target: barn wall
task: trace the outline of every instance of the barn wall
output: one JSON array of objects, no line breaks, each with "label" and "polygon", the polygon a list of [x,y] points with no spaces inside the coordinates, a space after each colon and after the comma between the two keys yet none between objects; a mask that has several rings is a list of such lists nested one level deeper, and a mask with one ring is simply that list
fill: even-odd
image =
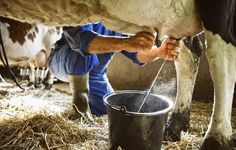
[{"label": "barn wall", "polygon": [[[137,65],[132,63],[131,61],[121,54],[116,54],[110,64],[108,72],[109,79],[112,85],[116,89],[145,89],[149,87],[152,80],[153,80],[163,61],[162,59],[157,60],[156,62],[150,63],[142,67],[137,66]],[[201,59],[199,71],[193,97],[195,99],[213,99],[213,88],[212,83],[209,72],[208,64],[205,55],[203,54]],[[155,88],[155,93],[157,92],[158,94],[175,95],[176,93],[176,74],[173,62],[167,62],[159,76],[156,83]]]},{"label": "barn wall", "polygon": [[[146,88],[150,84],[158,70],[161,64],[162,60],[159,60],[155,62],[151,63],[148,64],[141,67],[137,65],[132,63],[131,61],[121,54],[117,53],[115,56],[112,60],[109,66],[108,73],[109,78],[114,88],[119,89],[142,89]],[[175,74],[175,71],[172,63],[166,63],[168,64],[166,65],[170,67],[165,67],[171,72],[165,74],[172,77],[176,77],[172,75]],[[166,69],[162,71],[164,72],[168,71]],[[168,69],[171,68],[173,69]]]}]

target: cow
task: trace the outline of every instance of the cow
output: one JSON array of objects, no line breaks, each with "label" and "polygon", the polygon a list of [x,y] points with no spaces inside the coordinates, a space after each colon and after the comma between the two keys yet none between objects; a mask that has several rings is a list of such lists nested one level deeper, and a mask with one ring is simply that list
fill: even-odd
[{"label": "cow", "polygon": [[[46,26],[42,24],[32,24],[24,23],[6,18],[2,17],[0,18],[1,32],[3,44],[10,67],[17,66],[23,68],[30,68],[29,76],[29,82],[28,87],[33,85],[37,86],[42,81],[35,81],[38,80],[37,74],[37,69],[34,68],[47,68],[47,59],[51,50],[56,42],[56,41],[60,39],[62,34],[62,27],[50,26]],[[49,89],[52,85],[54,78],[49,70],[47,76],[46,82],[47,84],[45,88]]]},{"label": "cow", "polygon": [[[110,29],[127,33],[136,33],[140,31],[148,31],[152,32],[157,31],[160,38],[166,35],[179,39],[189,36],[194,36],[204,31],[205,36],[207,43],[207,47],[205,51],[209,63],[211,76],[214,83],[214,105],[211,119],[201,149],[217,150],[226,150],[233,149],[233,144],[231,120],[232,101],[234,86],[236,79],[235,73],[236,69],[236,61],[235,18],[235,8],[236,4],[235,0],[178,0],[174,1],[166,0],[149,0],[145,1],[141,0],[86,0],[88,1],[80,0],[76,1],[72,0],[43,1],[39,0],[30,1],[24,0],[14,1],[16,0],[2,0],[0,3],[0,15],[31,23],[40,22],[50,25],[79,25],[91,22],[100,21],[104,23],[106,27]],[[176,63],[177,77],[177,95],[175,103],[175,107],[172,115],[168,122],[166,130],[166,136],[173,140],[179,140],[181,131],[186,131],[189,126],[190,107],[194,86],[199,64],[200,53],[190,51],[185,47],[181,52],[181,61]]]}]

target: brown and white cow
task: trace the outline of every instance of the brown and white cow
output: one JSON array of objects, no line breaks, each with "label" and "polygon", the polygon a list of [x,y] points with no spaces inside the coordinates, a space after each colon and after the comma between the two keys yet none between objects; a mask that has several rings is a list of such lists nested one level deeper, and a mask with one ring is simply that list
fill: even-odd
[{"label": "brown and white cow", "polygon": [[[41,24],[37,24],[33,25],[26,23],[24,23],[13,20],[7,18],[1,17],[0,20],[1,34],[3,42],[4,47],[6,51],[6,55],[10,66],[18,66],[24,68],[30,68],[30,81],[29,85],[34,84],[36,79],[37,74],[36,73],[35,68],[43,68],[41,67],[47,68],[47,59],[51,50],[56,42],[56,41],[60,39],[62,34],[62,27],[48,26]],[[52,75],[49,70],[48,75],[49,73],[47,83],[49,87],[52,85],[54,77]]]},{"label": "brown and white cow", "polygon": [[[32,1],[22,0],[2,0],[0,3],[0,15],[33,23],[38,22],[42,22],[51,25],[79,25],[96,21],[102,21],[109,29],[131,33],[136,33],[143,30],[152,31],[158,30],[159,37],[167,35],[177,38],[182,38],[186,36],[192,36],[204,31],[206,36],[207,44],[206,54],[210,65],[210,70],[214,85],[215,92],[214,105],[212,117],[201,149],[213,149],[224,150],[233,149],[233,144],[231,120],[232,99],[234,86],[236,79],[235,73],[236,66],[235,17],[235,0],[145,0],[86,0],[88,1],[80,0],[75,1],[73,0],[54,0],[48,1],[36,0]],[[189,125],[189,116],[191,100],[199,62],[199,55],[196,55],[185,48],[181,54],[181,61],[176,63],[178,86],[177,97],[173,114],[169,122],[167,130],[172,139],[178,140],[182,130],[186,131]]]}]

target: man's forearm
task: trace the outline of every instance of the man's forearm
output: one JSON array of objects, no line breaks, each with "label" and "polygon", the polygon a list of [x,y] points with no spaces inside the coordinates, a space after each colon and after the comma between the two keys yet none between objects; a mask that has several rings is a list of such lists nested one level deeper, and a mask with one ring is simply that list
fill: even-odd
[{"label": "man's forearm", "polygon": [[[126,50],[135,49],[134,47],[130,46],[129,42],[130,38],[111,37],[96,36],[89,44],[87,48],[87,53],[94,54],[99,54],[112,52],[116,52],[122,50]],[[158,51],[154,50],[149,50],[151,51],[138,51],[137,54],[137,58],[140,63],[146,63],[151,61],[158,56]]]},{"label": "man's forearm", "polygon": [[87,48],[87,53],[94,54],[98,54],[111,52],[115,52],[120,50],[124,50],[128,52],[149,51],[154,43],[154,38],[155,38],[151,33],[147,32],[140,32],[136,34],[137,35],[126,37],[111,37],[99,36],[94,37],[88,45]]},{"label": "man's forearm", "polygon": [[113,52],[119,51],[125,49],[127,49],[127,43],[129,39],[128,38],[114,37],[109,37],[97,36],[93,38],[93,39],[89,44],[87,48],[87,53],[94,54],[99,54]]}]

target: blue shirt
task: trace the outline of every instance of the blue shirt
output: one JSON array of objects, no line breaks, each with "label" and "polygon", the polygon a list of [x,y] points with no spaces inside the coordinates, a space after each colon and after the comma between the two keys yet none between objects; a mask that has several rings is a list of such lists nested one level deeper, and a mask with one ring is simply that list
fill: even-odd
[{"label": "blue shirt", "polygon": [[[112,57],[115,53],[93,54],[88,54],[86,51],[88,45],[93,38],[98,35],[119,36],[128,36],[119,32],[115,32],[107,29],[100,23],[95,23],[93,24],[89,24],[79,27],[72,27],[65,29],[62,38],[56,44],[56,46],[50,56],[49,63],[50,68],[54,75],[59,79],[67,82],[68,80],[67,78],[68,74],[73,75],[81,75],[85,74],[89,72],[89,89],[90,87],[89,96],[89,101],[91,110],[93,114],[97,115],[101,115],[106,113],[106,109],[102,99],[104,95],[113,91],[112,87],[109,82],[106,74],[107,70],[107,66]],[[121,53],[128,57],[135,63],[142,65],[137,59],[136,56],[137,53],[129,53],[125,51],[121,51]]]}]

